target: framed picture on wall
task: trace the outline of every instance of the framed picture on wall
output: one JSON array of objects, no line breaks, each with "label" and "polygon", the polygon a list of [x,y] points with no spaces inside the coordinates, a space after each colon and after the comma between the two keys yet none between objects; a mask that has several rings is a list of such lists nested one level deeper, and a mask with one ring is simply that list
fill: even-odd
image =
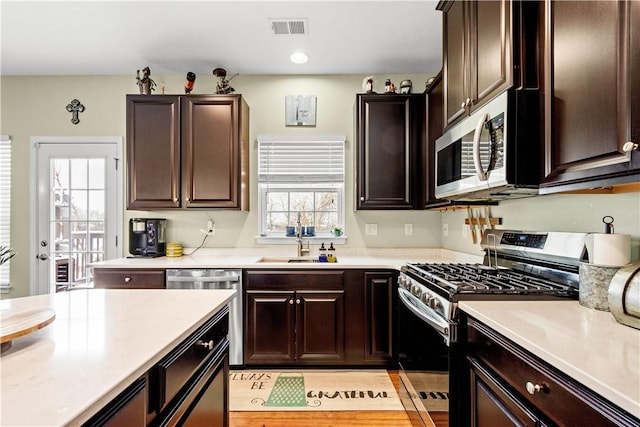
[{"label": "framed picture on wall", "polygon": [[316,96],[310,95],[287,95],[285,98],[285,122],[286,126],[316,126]]}]

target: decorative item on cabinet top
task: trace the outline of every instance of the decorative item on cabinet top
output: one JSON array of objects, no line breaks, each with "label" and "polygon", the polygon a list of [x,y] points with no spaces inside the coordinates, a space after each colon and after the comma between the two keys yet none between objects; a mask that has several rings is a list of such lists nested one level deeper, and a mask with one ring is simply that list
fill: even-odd
[{"label": "decorative item on cabinet top", "polygon": [[230,79],[226,80],[227,71],[222,68],[215,68],[212,72],[213,75],[220,78],[220,82],[216,84],[216,94],[229,94],[236,91],[234,88],[230,86],[229,82],[234,78],[238,76],[238,73],[234,74]]},{"label": "decorative item on cabinet top", "polygon": [[141,79],[140,74],[140,70],[137,70],[136,78],[139,89],[141,94],[147,95],[151,94],[151,92],[155,90],[156,84],[150,77],[151,71],[148,66],[142,69],[143,74]]}]

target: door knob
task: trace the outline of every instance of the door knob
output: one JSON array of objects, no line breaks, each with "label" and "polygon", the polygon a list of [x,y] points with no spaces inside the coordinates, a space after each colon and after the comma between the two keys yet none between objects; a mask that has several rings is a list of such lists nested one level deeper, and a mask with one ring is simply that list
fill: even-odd
[{"label": "door knob", "polygon": [[44,261],[49,259],[49,257],[46,253],[43,253],[36,255],[36,258],[40,260]]}]

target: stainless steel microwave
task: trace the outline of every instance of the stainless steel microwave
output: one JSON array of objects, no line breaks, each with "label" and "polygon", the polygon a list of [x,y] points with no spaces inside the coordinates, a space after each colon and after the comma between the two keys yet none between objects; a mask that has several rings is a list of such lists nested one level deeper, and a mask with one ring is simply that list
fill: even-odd
[{"label": "stainless steel microwave", "polygon": [[444,133],[436,142],[435,165],[435,194],[437,198],[456,200],[496,200],[514,197],[523,197],[537,195],[542,172],[543,146],[541,138],[543,125],[540,119],[540,92],[536,90],[509,90],[496,97]]}]

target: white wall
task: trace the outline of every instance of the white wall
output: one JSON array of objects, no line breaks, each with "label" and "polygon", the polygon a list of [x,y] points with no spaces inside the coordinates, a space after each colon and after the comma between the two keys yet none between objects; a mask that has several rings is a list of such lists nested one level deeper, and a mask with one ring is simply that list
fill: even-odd
[{"label": "white wall", "polygon": [[[614,232],[631,235],[632,241],[631,260],[640,259],[640,193],[625,193],[623,194],[603,194],[593,195],[575,194],[549,195],[540,197],[502,201],[499,206],[491,206],[491,216],[502,218],[503,224],[498,228],[529,231],[604,232],[603,217],[609,215],[614,217]],[[442,237],[442,245],[447,248],[468,253],[481,254],[479,244],[472,244],[468,226],[463,224],[467,214],[466,209],[450,209],[442,214],[442,225],[447,224],[449,229],[449,237]],[[467,227],[467,236],[463,237],[463,227]]]}]

